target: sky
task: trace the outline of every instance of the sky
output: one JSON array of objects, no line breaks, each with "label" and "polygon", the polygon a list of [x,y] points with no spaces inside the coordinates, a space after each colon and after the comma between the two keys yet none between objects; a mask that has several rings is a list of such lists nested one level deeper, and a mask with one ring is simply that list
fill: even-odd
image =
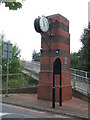
[{"label": "sky", "polygon": [[21,59],[27,60],[31,60],[32,58],[32,54],[33,50],[37,50],[35,51],[39,52],[41,48],[41,35],[35,31],[34,26],[34,20],[39,16],[41,17],[42,15],[47,16],[55,14],[60,14],[68,19],[70,23],[69,22],[70,42],[70,52],[79,52],[77,51],[81,48],[82,44],[80,41],[80,38],[83,32],[83,29],[88,26],[88,4],[89,0],[50,0],[26,0],[23,2],[23,6],[22,9],[18,9],[17,11],[10,11],[9,8],[5,7],[4,4],[0,5],[0,33],[4,33],[6,40],[10,40],[12,44],[15,44],[16,42],[17,46],[21,49]]}]

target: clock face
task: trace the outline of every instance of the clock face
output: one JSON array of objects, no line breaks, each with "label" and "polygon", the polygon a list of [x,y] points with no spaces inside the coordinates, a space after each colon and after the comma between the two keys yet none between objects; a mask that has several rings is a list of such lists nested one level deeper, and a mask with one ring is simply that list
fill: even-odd
[{"label": "clock face", "polygon": [[42,32],[47,32],[49,28],[48,18],[47,20],[47,18],[43,16],[44,17],[41,17],[39,22],[40,28]]}]

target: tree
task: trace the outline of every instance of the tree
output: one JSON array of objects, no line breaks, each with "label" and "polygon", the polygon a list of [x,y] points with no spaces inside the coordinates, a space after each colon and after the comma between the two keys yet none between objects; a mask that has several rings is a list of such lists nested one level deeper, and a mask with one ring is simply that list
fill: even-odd
[{"label": "tree", "polygon": [[80,54],[75,52],[70,54],[71,64],[71,68],[80,69],[81,68],[80,59]]},{"label": "tree", "polygon": [[89,22],[88,28],[84,28],[84,32],[83,33],[81,36],[82,47],[81,48],[78,52],[79,53],[72,53],[70,54],[71,60],[71,67],[73,68],[80,69],[86,71],[90,71],[90,24]]},{"label": "tree", "polygon": [[1,43],[2,39],[2,36],[0,39],[0,74],[2,74],[2,41]]},{"label": "tree", "polygon": [[20,53],[21,51],[18,47],[16,43],[14,46],[13,44],[12,53],[12,59],[9,64],[9,73],[20,73],[22,71],[22,67],[20,61]]},{"label": "tree", "polygon": [[82,70],[90,71],[90,58],[89,60],[90,56],[90,22],[87,29],[86,27],[84,30],[84,32],[81,37],[82,47],[80,51],[80,56],[82,68]]},{"label": "tree", "polygon": [[88,33],[88,71],[90,71],[90,21],[88,27],[89,28]]},{"label": "tree", "polygon": [[32,54],[32,60],[40,62],[40,52],[37,53],[37,51],[35,49]]},{"label": "tree", "polygon": [[[20,53],[21,51],[17,45],[18,44],[14,44],[12,48],[12,60],[9,61],[9,73],[20,73],[22,70],[22,66],[20,62]],[[2,73],[5,74],[7,73],[7,67],[6,69],[7,61],[2,59]],[[2,34],[0,38],[0,43],[2,44],[4,40],[4,36]],[[10,42],[10,41],[9,40],[9,42]]]},{"label": "tree", "polygon": [[5,4],[5,7],[9,7],[9,10],[17,10],[19,7],[19,9],[22,8],[22,3],[20,2],[14,2],[10,1],[12,2],[0,2],[1,3]]}]

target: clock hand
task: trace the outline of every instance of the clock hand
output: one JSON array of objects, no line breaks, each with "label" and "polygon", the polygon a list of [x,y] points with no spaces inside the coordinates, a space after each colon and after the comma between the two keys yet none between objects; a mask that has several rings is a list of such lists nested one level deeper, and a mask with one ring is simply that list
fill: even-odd
[{"label": "clock hand", "polygon": [[45,28],[45,24],[43,20],[43,24]]}]

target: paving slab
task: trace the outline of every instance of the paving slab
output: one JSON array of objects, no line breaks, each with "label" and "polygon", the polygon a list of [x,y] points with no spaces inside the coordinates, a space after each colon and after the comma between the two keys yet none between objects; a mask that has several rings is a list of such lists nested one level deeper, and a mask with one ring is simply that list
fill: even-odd
[{"label": "paving slab", "polygon": [[25,107],[32,109],[36,109],[42,111],[52,112],[57,114],[61,114],[75,116],[77,117],[88,118],[88,102],[78,98],[74,97],[71,98],[73,99],[63,102],[61,107],[60,105],[59,107],[59,103],[57,101],[55,104],[55,108],[52,108],[52,102],[50,101],[37,99],[37,94],[16,94],[14,95],[9,95],[8,97],[4,96],[3,95],[2,102],[5,103],[6,103],[20,106]]}]

